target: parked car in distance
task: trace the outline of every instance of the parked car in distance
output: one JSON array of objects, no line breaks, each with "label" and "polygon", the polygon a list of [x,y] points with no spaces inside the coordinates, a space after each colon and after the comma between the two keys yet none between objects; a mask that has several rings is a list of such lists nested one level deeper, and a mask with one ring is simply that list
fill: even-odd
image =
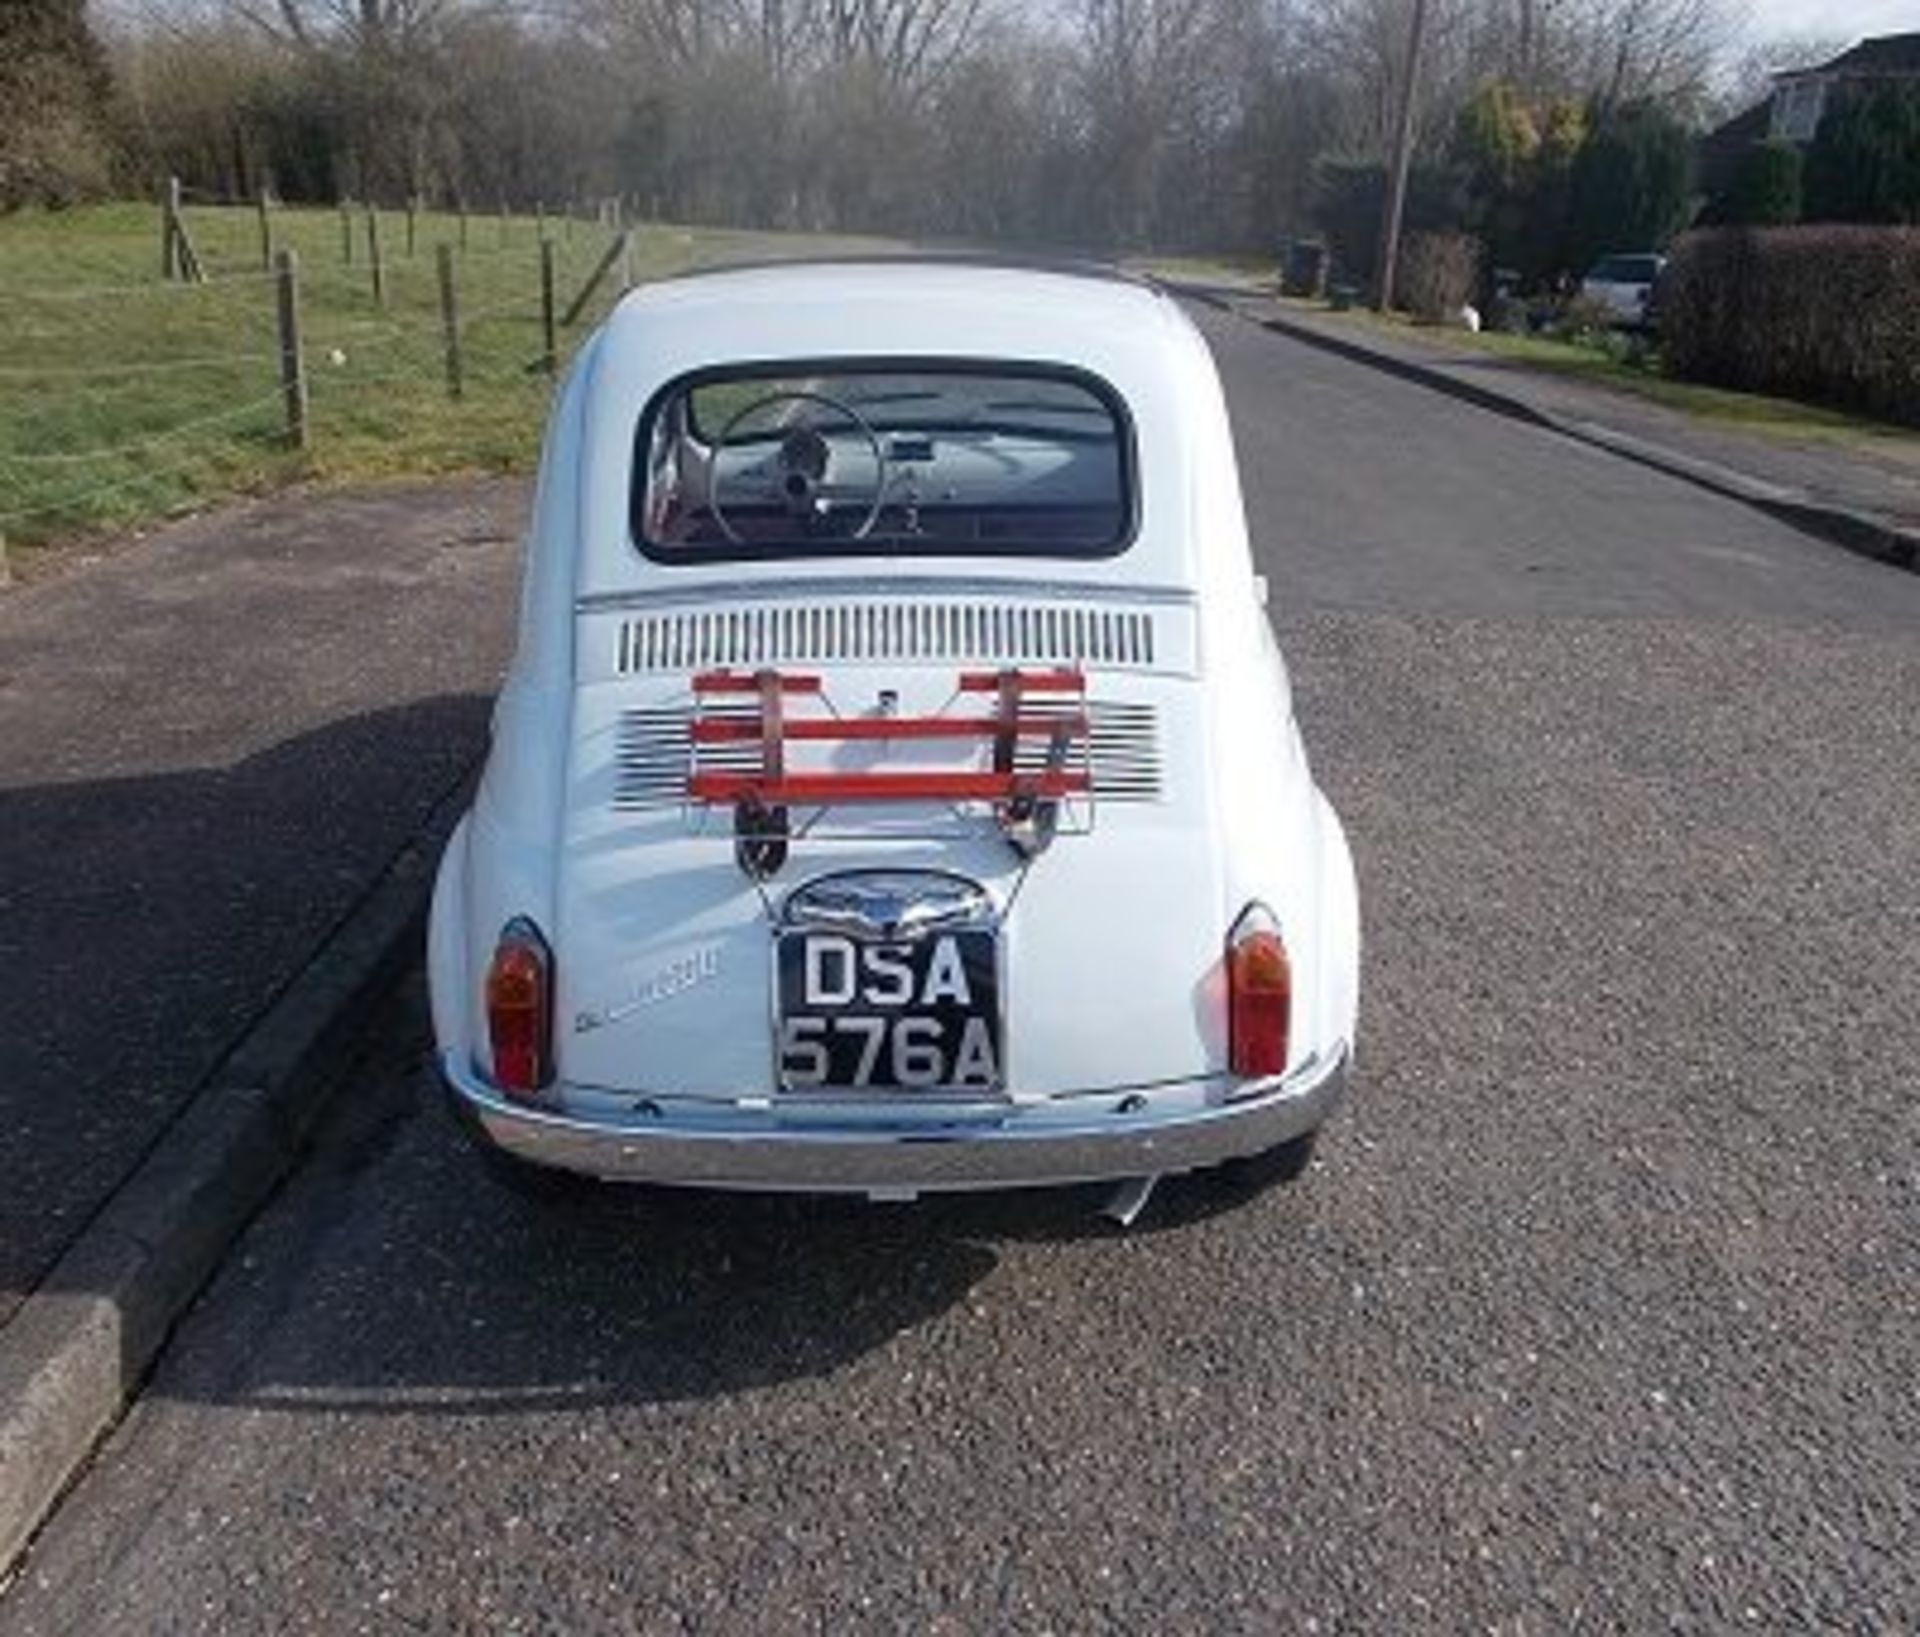
[{"label": "parked car in distance", "polygon": [[431,912],[429,973],[439,1066],[464,1123],[494,1160],[612,1180],[905,1197],[932,1190],[1142,1179],[1262,1155],[1268,1175],[1295,1172],[1343,1091],[1356,1030],[1359,935],[1353,868],[1340,822],[1312,779],[1249,547],[1225,403],[1207,346],[1175,300],[1135,279],[946,259],[873,260],[712,271],[636,290],[583,346],[553,405],[526,548],[519,634],[481,784],[441,863]]},{"label": "parked car in distance", "polygon": [[1655,291],[1667,258],[1656,253],[1606,255],[1590,269],[1581,282],[1580,293],[1585,300],[1608,307],[1619,326],[1634,328],[1647,326],[1653,320]]}]

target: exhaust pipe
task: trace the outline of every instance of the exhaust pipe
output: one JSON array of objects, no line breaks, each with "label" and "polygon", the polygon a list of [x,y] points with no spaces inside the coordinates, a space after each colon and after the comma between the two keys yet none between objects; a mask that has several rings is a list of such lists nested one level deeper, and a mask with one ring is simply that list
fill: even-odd
[{"label": "exhaust pipe", "polygon": [[1122,1229],[1130,1228],[1137,1220],[1145,1208],[1159,1179],[1157,1175],[1126,1179],[1118,1185],[1099,1212]]}]

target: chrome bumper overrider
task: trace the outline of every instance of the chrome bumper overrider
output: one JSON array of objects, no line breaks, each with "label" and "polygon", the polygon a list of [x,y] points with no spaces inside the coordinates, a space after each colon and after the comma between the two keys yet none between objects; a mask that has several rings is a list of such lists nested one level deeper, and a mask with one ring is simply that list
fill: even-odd
[{"label": "chrome bumper overrider", "polygon": [[507,1101],[463,1064],[443,1055],[439,1066],[457,1112],[475,1137],[530,1162],[604,1179],[757,1190],[902,1194],[930,1191],[1050,1185],[1179,1173],[1270,1149],[1319,1127],[1344,1095],[1348,1057],[1344,1046],[1331,1056],[1309,1060],[1289,1075],[1240,1087],[1233,1101],[1154,1112],[1127,1109],[1141,1099],[1115,1094],[957,1110],[951,1119],[917,1111],[850,1107],[840,1119],[831,1111],[729,1103],[693,1108],[693,1100],[591,1118]]}]

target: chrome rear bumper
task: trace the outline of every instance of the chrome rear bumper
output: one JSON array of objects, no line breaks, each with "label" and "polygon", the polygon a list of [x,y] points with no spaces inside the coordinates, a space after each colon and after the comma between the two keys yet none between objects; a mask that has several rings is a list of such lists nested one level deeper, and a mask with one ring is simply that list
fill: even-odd
[{"label": "chrome rear bumper", "polygon": [[466,1067],[443,1056],[439,1066],[457,1112],[473,1137],[535,1164],[612,1180],[751,1190],[906,1195],[920,1192],[1054,1185],[1180,1173],[1271,1149],[1315,1130],[1344,1095],[1348,1058],[1344,1045],[1333,1057],[1310,1060],[1287,1076],[1248,1085],[1230,1102],[1160,1113],[1123,1111],[1123,1093],[969,1111],[950,1120],[883,1118],[877,1110],[851,1111],[845,1121],[728,1104],[694,1118],[658,1112],[592,1120],[507,1100]]}]

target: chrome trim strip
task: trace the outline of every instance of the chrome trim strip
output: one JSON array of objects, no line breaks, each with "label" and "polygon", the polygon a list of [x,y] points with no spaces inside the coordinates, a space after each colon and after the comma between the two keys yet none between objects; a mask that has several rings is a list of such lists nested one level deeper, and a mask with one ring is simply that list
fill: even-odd
[{"label": "chrome trim strip", "polygon": [[1025,597],[1073,602],[1091,601],[1171,607],[1195,607],[1198,601],[1192,591],[1176,587],[1089,582],[937,576],[914,578],[878,576],[835,576],[816,579],[716,580],[650,590],[586,593],[574,599],[577,614],[708,603],[730,599],[753,601],[823,597],[975,596],[1009,598]]},{"label": "chrome trim strip", "polygon": [[883,1125],[782,1123],[777,1101],[699,1124],[656,1119],[613,1125],[507,1103],[449,1054],[439,1064],[453,1103],[470,1135],[533,1163],[612,1180],[751,1190],[810,1192],[938,1191],[1066,1184],[1190,1171],[1270,1149],[1318,1128],[1344,1097],[1348,1058],[1344,1046],[1331,1058],[1261,1084],[1229,1103],[1171,1115],[1124,1112],[1117,1106],[1103,1117],[1036,1119],[1020,1104],[987,1117]]}]

